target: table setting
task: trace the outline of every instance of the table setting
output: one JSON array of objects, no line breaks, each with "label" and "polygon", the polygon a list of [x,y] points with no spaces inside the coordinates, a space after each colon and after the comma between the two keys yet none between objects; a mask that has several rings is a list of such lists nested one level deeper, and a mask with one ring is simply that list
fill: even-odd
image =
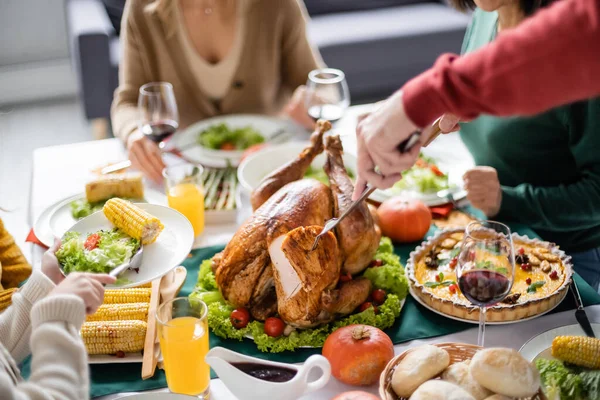
[{"label": "table setting", "polygon": [[[30,209],[32,230],[27,240],[35,244],[33,259],[37,261],[57,237],[63,241],[56,255],[64,271],[119,272],[117,282],[107,288],[103,306],[83,324],[81,334],[89,354],[91,397],[101,399],[310,399],[428,399],[431,394],[446,392],[463,399],[558,399],[567,390],[600,397],[598,360],[586,358],[583,347],[600,356],[600,296],[574,270],[569,256],[553,243],[545,242],[527,225],[489,221],[467,202],[461,176],[474,162],[456,134],[441,135],[424,148],[417,162],[392,189],[366,191],[356,204],[350,199],[357,168],[355,129],[357,118],[376,105],[349,107],[347,87],[333,71],[325,71],[339,97],[330,104],[308,98],[316,129],[310,133],[286,119],[247,114],[215,117],[178,130],[177,108],[168,84],[145,85],[139,90],[140,130],[160,146],[164,163],[164,188],[133,170],[121,143],[115,139],[35,150]],[[514,370],[524,371],[528,378],[515,391],[486,378],[493,374],[501,383],[515,379]],[[328,80],[312,74],[313,93]],[[504,371],[493,364],[497,356],[511,360]],[[20,367],[24,378],[30,374],[30,359]],[[569,389],[564,376],[575,377]],[[337,222],[329,230],[325,221]]]}]

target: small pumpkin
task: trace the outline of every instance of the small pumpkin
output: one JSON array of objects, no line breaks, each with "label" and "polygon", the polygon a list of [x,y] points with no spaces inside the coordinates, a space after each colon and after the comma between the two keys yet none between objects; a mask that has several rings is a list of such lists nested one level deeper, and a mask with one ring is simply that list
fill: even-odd
[{"label": "small pumpkin", "polygon": [[345,392],[338,395],[331,400],[379,400],[381,399],[377,396],[367,392],[361,391],[348,391],[350,392]]},{"label": "small pumpkin", "polygon": [[378,328],[367,325],[350,325],[338,329],[328,336],[324,344],[322,351],[323,356],[327,358],[330,363],[333,376],[342,382],[351,385],[370,385],[377,382],[381,373],[394,355],[393,343],[389,337]]},{"label": "small pumpkin", "polygon": [[394,197],[383,202],[378,209],[379,223],[383,235],[389,237],[394,241],[403,243],[414,242],[422,239],[428,231],[431,225],[432,217],[430,209],[421,201],[399,197]]}]

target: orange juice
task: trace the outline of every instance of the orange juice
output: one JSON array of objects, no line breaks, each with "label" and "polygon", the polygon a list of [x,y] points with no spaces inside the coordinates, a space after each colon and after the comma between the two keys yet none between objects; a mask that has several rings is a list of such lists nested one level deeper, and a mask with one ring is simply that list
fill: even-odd
[{"label": "orange juice", "polygon": [[195,183],[181,183],[173,186],[168,189],[168,203],[170,207],[180,212],[187,217],[193,227],[195,236],[199,235],[203,232],[205,224],[204,217],[204,196],[201,189]]},{"label": "orange juice", "polygon": [[180,394],[199,395],[208,390],[210,379],[210,366],[203,360],[209,349],[209,340],[207,320],[203,320],[193,317],[176,317],[164,325],[159,324],[159,336],[168,386],[171,392]]}]

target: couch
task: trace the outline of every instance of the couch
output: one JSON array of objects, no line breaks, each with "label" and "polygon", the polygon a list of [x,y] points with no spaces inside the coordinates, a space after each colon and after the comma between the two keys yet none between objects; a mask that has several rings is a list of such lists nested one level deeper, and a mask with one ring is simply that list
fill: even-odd
[{"label": "couch", "polygon": [[[444,3],[419,0],[305,0],[311,19],[308,28],[309,39],[318,47],[327,65],[344,71],[349,85],[352,103],[356,104],[379,100],[387,96],[413,76],[428,68],[442,52],[459,52],[469,17],[450,8]],[[111,9],[110,4],[120,0],[66,0],[67,27],[73,67],[76,73],[79,93],[86,117],[90,120],[109,118],[113,93],[118,83],[118,69],[120,54],[118,32],[118,10]]]}]

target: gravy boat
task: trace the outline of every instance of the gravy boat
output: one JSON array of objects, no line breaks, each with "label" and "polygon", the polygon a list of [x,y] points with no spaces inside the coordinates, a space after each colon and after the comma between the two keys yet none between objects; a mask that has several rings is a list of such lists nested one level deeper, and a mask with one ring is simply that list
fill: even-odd
[{"label": "gravy boat", "polygon": [[[243,355],[221,347],[215,347],[207,353],[205,360],[217,374],[231,392],[240,400],[282,400],[297,399],[306,393],[318,390],[328,383],[331,373],[331,368],[327,359],[320,355],[313,355],[302,365],[298,365],[273,362]],[[235,367],[232,363],[250,363],[262,365],[267,368],[271,366],[284,368],[296,371],[296,375],[290,380],[285,382],[270,382],[256,378]],[[307,381],[309,373],[314,368],[320,369],[323,374],[316,380],[311,382]]]}]

